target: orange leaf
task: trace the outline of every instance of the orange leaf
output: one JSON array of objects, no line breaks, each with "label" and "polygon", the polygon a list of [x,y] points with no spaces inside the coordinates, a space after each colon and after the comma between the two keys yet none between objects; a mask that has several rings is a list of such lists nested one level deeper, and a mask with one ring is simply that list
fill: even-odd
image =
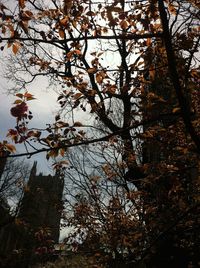
[{"label": "orange leaf", "polygon": [[173,4],[171,3],[169,3],[168,8],[170,12],[174,15],[176,15],[176,10]]},{"label": "orange leaf", "polygon": [[90,75],[90,73],[95,73],[96,72],[96,68],[91,68],[87,69],[87,71]]},{"label": "orange leaf", "polygon": [[102,84],[103,81],[106,76],[106,73],[102,71],[98,72],[96,75],[96,79],[97,83]]},{"label": "orange leaf", "polygon": [[22,99],[24,95],[21,93],[17,93],[16,96]]},{"label": "orange leaf", "polygon": [[61,29],[59,29],[59,33],[58,31],[60,37],[64,39],[65,35],[65,32]]},{"label": "orange leaf", "polygon": [[48,152],[46,156],[47,160],[50,158],[54,158],[58,156],[58,150],[52,150]]},{"label": "orange leaf", "polygon": [[173,113],[179,112],[181,110],[179,109],[181,108],[177,107],[173,109],[172,112]]},{"label": "orange leaf", "polygon": [[65,16],[64,18],[60,20],[60,24],[63,26],[66,26],[68,22],[69,19],[68,16]]},{"label": "orange leaf", "polygon": [[9,49],[12,45],[12,42],[10,41],[8,41],[7,46]]},{"label": "orange leaf", "polygon": [[67,58],[70,59],[72,57],[73,53],[73,51],[71,51],[67,53]]},{"label": "orange leaf", "polygon": [[16,149],[14,145],[10,144],[6,144],[5,146],[8,151],[12,153],[16,151]]},{"label": "orange leaf", "polygon": [[79,50],[74,50],[74,53],[78,55],[81,55],[81,51]]},{"label": "orange leaf", "polygon": [[60,154],[63,158],[65,154],[65,149],[61,148],[59,151]]},{"label": "orange leaf", "polygon": [[29,10],[25,10],[24,12],[23,10],[23,20],[29,20],[33,17],[33,13]]},{"label": "orange leaf", "polygon": [[128,28],[128,22],[126,20],[122,20],[120,23],[121,28],[125,30],[126,29]]},{"label": "orange leaf", "polygon": [[35,99],[32,94],[31,94],[27,92],[24,94],[24,98],[25,97],[27,101]]},{"label": "orange leaf", "polygon": [[82,96],[82,93],[76,93],[73,97],[75,100]]},{"label": "orange leaf", "polygon": [[13,53],[16,54],[17,54],[18,51],[21,46],[22,45],[18,42],[14,42],[12,48]]},{"label": "orange leaf", "polygon": [[152,42],[151,38],[147,38],[146,43],[147,46],[149,47],[150,46]]},{"label": "orange leaf", "polygon": [[25,0],[19,0],[19,7],[23,9],[25,6]]}]

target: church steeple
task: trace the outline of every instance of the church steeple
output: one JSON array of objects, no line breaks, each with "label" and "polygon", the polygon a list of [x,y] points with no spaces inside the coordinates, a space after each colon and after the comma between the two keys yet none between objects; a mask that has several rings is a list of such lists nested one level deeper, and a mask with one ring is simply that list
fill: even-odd
[{"label": "church steeple", "polygon": [[31,171],[30,175],[35,176],[36,176],[37,166],[37,161],[34,161]]}]

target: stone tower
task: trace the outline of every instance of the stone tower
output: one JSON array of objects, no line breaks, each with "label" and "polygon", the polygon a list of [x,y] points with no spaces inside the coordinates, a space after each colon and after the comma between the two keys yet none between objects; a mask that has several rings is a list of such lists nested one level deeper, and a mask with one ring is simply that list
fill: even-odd
[{"label": "stone tower", "polygon": [[[58,242],[59,236],[60,222],[62,210],[63,179],[59,175],[51,176],[52,175],[45,176],[41,174],[37,175],[37,163],[34,162],[30,175],[29,180],[22,199],[18,215],[16,221],[8,213],[8,217],[10,217],[9,223],[0,228],[0,267],[25,268],[29,267],[29,265],[41,260],[41,256],[37,255],[37,249],[40,248],[46,249],[45,254],[48,255],[49,251],[53,244]],[[35,235],[39,232],[40,235],[45,233],[44,229],[48,232],[48,236],[39,237]]]},{"label": "stone tower", "polygon": [[48,228],[51,234],[51,239],[58,243],[59,235],[59,231],[62,208],[63,179],[56,175],[54,176],[49,175],[45,176],[41,173],[38,175],[36,175],[37,169],[37,162],[34,162],[33,166],[31,170],[30,176],[24,196],[22,200],[21,207],[19,213],[19,218],[27,224],[33,231],[37,231],[41,228]]}]

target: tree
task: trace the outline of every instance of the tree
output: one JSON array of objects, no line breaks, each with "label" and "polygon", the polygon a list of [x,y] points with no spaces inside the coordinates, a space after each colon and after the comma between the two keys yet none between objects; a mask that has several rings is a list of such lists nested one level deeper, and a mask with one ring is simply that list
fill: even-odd
[{"label": "tree", "polygon": [[0,179],[0,195],[6,199],[9,199],[10,203],[11,201],[13,206],[16,202],[16,204],[20,201],[23,190],[26,186],[26,183],[29,176],[30,170],[29,165],[23,160],[22,162],[17,160],[18,159],[8,159],[5,165],[3,173]]},{"label": "tree", "polygon": [[[129,255],[128,262],[137,262],[145,259],[149,267],[188,266],[190,261],[195,265],[198,253],[195,247],[199,240],[195,237],[199,210],[198,156],[200,152],[199,127],[199,102],[198,98],[199,68],[198,54],[199,50],[199,4],[195,1],[119,1],[60,1],[56,0],[44,1],[20,0],[13,12],[1,3],[1,25],[3,48],[5,42],[11,48],[13,55],[13,62],[10,73],[18,89],[22,87],[25,92],[17,92],[15,105],[11,110],[12,116],[16,117],[17,125],[15,129],[9,130],[9,136],[17,143],[24,143],[27,150],[25,154],[30,156],[43,151],[47,151],[47,158],[64,156],[69,147],[92,144],[99,144],[102,148],[114,145],[118,151],[121,166],[117,175],[112,170],[110,175],[116,177],[114,183],[121,191],[139,198],[144,215],[143,224],[145,231],[142,235],[145,242],[139,245],[136,259]],[[60,93],[58,100],[64,113],[71,116],[63,118],[59,114],[55,119],[55,123],[42,130],[28,128],[32,115],[26,103],[35,97],[28,91],[28,84],[39,76],[49,77],[51,84],[59,85]],[[80,110],[92,118],[90,126],[78,121],[73,116]],[[5,141],[0,144],[2,150],[14,153],[14,146]],[[92,131],[97,121],[100,126],[94,139]],[[34,147],[33,141],[42,147]],[[108,174],[103,174],[104,178],[108,179]],[[107,159],[102,165],[108,165]],[[57,167],[67,162],[60,162]],[[115,195],[110,198],[116,200]]]},{"label": "tree", "polygon": [[143,213],[143,204],[138,191],[135,191],[132,183],[124,187],[125,179],[124,181],[123,167],[119,158],[118,160],[115,144],[107,148],[102,145],[95,146],[95,151],[92,145],[69,151],[66,157],[68,162],[68,168],[65,169],[66,187],[64,194],[64,198],[65,208],[63,214],[63,226],[72,227],[72,230],[64,240],[68,244],[72,244],[75,250],[83,255],[92,256],[95,262],[102,265],[110,264],[111,265],[124,265],[131,255],[137,258],[140,254],[141,246],[144,242],[143,237],[145,233],[145,226],[143,223],[144,214]]},{"label": "tree", "polygon": [[[0,201],[2,213],[0,223],[0,228],[14,220],[15,216],[17,215],[21,200],[23,195],[24,189],[26,189],[26,184],[29,176],[30,170],[29,166],[24,160],[20,161],[16,159],[12,158],[14,159],[5,159],[5,165],[0,178],[0,197],[1,203]],[[5,212],[6,212],[13,216],[8,218],[4,216]]]}]

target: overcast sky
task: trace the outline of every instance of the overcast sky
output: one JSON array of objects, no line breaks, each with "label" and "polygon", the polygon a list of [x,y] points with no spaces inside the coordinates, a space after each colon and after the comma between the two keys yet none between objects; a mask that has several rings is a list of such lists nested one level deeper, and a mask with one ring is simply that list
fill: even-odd
[{"label": "overcast sky", "polygon": [[[36,99],[29,102],[30,109],[33,114],[33,118],[30,123],[30,126],[41,128],[39,127],[45,127],[47,123],[53,122],[56,112],[59,108],[57,101],[56,103],[57,95],[52,89],[50,93],[47,90],[47,82],[44,78],[32,84],[28,91],[36,97]],[[13,105],[13,103],[16,98],[12,95],[8,95],[9,82],[3,76],[2,64],[0,64],[0,141],[7,139],[6,136],[8,129],[15,127],[16,123],[16,119],[10,115],[10,109]],[[33,162],[34,160],[38,160],[38,171],[44,171],[48,173],[51,170],[47,167],[51,164],[46,160],[45,154],[41,154],[33,157],[27,161]],[[24,151],[24,146],[16,146],[18,152]],[[0,59],[2,63],[2,55],[0,55]]]}]

